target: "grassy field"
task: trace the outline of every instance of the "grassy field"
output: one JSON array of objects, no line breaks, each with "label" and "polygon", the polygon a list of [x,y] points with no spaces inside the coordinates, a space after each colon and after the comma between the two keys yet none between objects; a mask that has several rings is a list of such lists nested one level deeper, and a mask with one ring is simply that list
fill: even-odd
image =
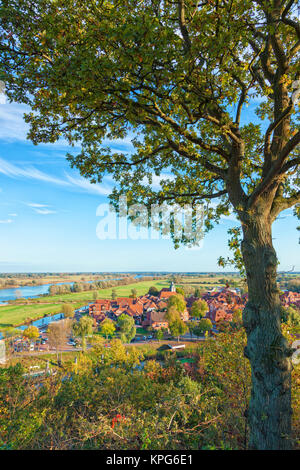
[{"label": "grassy field", "polygon": [[0,307],[0,328],[15,326],[21,324],[28,318],[32,318],[33,319],[41,317],[45,315],[57,313],[61,310],[61,304],[50,304],[48,305],[15,305]]},{"label": "grassy field", "polygon": [[194,276],[184,276],[178,281],[178,285],[183,287],[188,285],[196,288],[200,288],[201,290],[210,289],[214,287],[224,287],[226,284],[219,282],[225,279],[229,281],[233,280],[239,284],[240,284],[240,280],[239,276],[226,273],[218,275],[208,275],[206,274]]},{"label": "grassy field", "polygon": [[92,302],[93,298],[94,292],[98,292],[98,298],[111,298],[111,293],[114,288],[118,297],[127,296],[131,295],[131,289],[136,289],[138,296],[142,295],[148,292],[148,291],[151,286],[155,286],[158,289],[169,286],[168,281],[143,281],[121,286],[117,286],[112,288],[102,289],[97,290],[66,294],[49,296],[43,297],[32,301],[33,303],[38,302],[48,302],[52,303],[61,302],[82,302],[80,303],[88,302]]},{"label": "grassy field", "polygon": [[[18,305],[0,306],[0,328],[4,328],[12,326],[16,326],[22,324],[27,318],[36,319],[49,314],[59,313],[61,310],[61,302],[71,302],[75,308],[86,305],[88,303],[93,301],[93,294],[95,291],[89,291],[87,292],[75,293],[43,297],[33,300],[30,304],[24,305]],[[118,297],[131,295],[131,289],[136,289],[138,296],[146,294],[151,286],[155,286],[160,289],[169,285],[168,281],[144,281],[136,283],[130,284],[123,286],[118,286],[114,288],[116,291]],[[101,289],[97,291],[98,298],[111,298],[112,287],[108,289]]]}]

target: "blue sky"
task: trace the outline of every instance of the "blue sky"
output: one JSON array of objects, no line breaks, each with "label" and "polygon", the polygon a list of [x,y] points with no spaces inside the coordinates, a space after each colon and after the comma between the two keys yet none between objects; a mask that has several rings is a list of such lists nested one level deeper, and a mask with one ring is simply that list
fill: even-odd
[{"label": "blue sky", "polygon": [[[65,158],[66,152],[71,150],[63,142],[58,144],[33,146],[26,138],[26,126],[22,117],[25,107],[21,105],[2,103],[0,107],[0,272],[87,271],[218,271],[217,257],[229,255],[227,244],[227,229],[237,224],[233,217],[223,218],[220,225],[205,236],[202,247],[198,249],[188,249],[184,247],[174,250],[171,240],[100,240],[96,234],[96,228],[100,219],[96,215],[97,207],[107,201],[107,196],[114,183],[106,177],[101,185],[92,185],[80,176],[76,170],[71,170]],[[274,243],[280,262],[279,270],[288,270],[295,266],[295,271],[300,271],[300,262],[297,226],[299,222],[292,215],[292,211],[286,211],[274,225]],[[115,148],[130,150],[130,141],[120,141],[113,144]],[[253,110],[248,108],[246,120],[256,119]]]}]

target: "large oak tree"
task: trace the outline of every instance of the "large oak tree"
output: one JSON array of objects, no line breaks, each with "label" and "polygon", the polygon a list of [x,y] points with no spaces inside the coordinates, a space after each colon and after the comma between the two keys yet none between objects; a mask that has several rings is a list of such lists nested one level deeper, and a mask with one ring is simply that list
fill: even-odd
[{"label": "large oak tree", "polygon": [[[68,156],[70,162],[92,181],[100,181],[107,172],[118,182],[111,198],[116,201],[119,193],[127,194],[130,201],[164,202],[182,204],[204,200],[215,203],[206,209],[208,228],[231,208],[241,223],[241,251],[247,276],[249,298],[243,317],[248,340],[245,352],[250,361],[252,370],[252,393],[248,416],[251,430],[251,449],[282,449],[290,447],[291,417],[290,373],[290,350],[281,333],[279,292],[276,283],[277,258],[272,243],[271,225],[282,211],[299,203],[299,147],[300,133],[297,129],[297,90],[293,89],[299,70],[300,29],[294,0],[172,0],[52,0],[3,0],[1,8],[1,70],[9,98],[29,105],[33,111],[26,116],[30,126],[29,136],[34,143],[54,142],[62,136],[71,143],[80,142],[82,150],[78,155]],[[103,144],[104,139],[121,139],[134,134],[135,152],[114,152]],[[245,120],[247,105],[253,103],[258,107],[256,123]],[[160,188],[156,190],[152,183],[154,175],[160,176]]]}]

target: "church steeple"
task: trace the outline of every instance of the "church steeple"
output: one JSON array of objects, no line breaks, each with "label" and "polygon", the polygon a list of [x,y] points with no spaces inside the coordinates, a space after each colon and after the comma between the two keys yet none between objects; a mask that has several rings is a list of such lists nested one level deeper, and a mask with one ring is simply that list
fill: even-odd
[{"label": "church steeple", "polygon": [[170,292],[176,292],[176,288],[174,282],[172,281],[170,285]]}]

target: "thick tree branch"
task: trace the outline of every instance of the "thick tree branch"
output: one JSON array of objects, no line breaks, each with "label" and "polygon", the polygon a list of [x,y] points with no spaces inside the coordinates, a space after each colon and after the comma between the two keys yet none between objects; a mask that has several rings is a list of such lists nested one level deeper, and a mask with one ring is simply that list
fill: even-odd
[{"label": "thick tree branch", "polygon": [[300,165],[300,158],[295,158],[285,163],[282,167],[280,174],[283,174],[290,170],[291,168],[296,167],[299,165]]},{"label": "thick tree branch", "polygon": [[256,43],[252,40],[249,41],[250,44],[253,50],[256,54],[253,58],[249,67],[250,72],[252,69],[252,64],[255,60],[258,55],[259,55],[260,62],[261,64],[261,68],[265,77],[270,83],[273,81],[274,77],[274,73],[271,67],[271,47],[270,38],[268,37],[264,42],[266,43],[262,45],[256,45]]},{"label": "thick tree branch", "polygon": [[185,48],[187,51],[190,50],[191,46],[191,42],[186,24],[185,13],[185,4],[184,0],[179,0],[178,3],[178,13],[180,30],[185,44]]},{"label": "thick tree branch", "polygon": [[298,131],[287,143],[282,150],[279,155],[278,162],[277,166],[280,166],[281,162],[283,162],[294,149],[299,145],[300,141],[300,131]]},{"label": "thick tree branch", "polygon": [[280,20],[281,21],[285,24],[293,28],[296,32],[298,38],[300,41],[300,24],[293,20],[289,18],[287,18],[287,15],[290,11],[295,2],[293,1],[295,0],[290,0],[282,13]]},{"label": "thick tree branch", "polygon": [[205,143],[204,140],[199,137],[193,135],[187,130],[183,128],[173,119],[162,111],[155,102],[155,107],[158,116],[162,118],[165,122],[169,123],[173,129],[177,131],[180,135],[184,137],[191,142],[199,146],[204,150],[216,153],[223,157],[228,162],[229,156],[225,150],[218,146]]},{"label": "thick tree branch", "polygon": [[176,193],[170,192],[163,196],[158,196],[160,200],[171,200],[180,198],[191,197],[198,200],[208,199],[206,200],[217,198],[229,193],[228,192],[227,190],[220,190],[219,192],[210,194],[188,193]]},{"label": "thick tree branch", "polygon": [[184,157],[202,165],[209,171],[219,176],[223,179],[225,179],[227,174],[227,170],[220,168],[206,160],[205,157],[201,157],[201,155],[192,155],[186,150],[182,144],[179,144],[175,142],[170,139],[168,139],[171,148],[173,148],[179,155],[184,156]]},{"label": "thick tree branch", "polygon": [[275,199],[271,210],[271,216],[272,220],[275,220],[279,213],[285,210],[294,206],[295,204],[300,203],[300,191],[299,191],[287,198],[279,197]]},{"label": "thick tree branch", "polygon": [[271,155],[270,156],[271,150],[271,141],[270,143],[272,133],[283,120],[284,119],[290,114],[291,114],[293,107],[293,105],[291,105],[286,108],[276,120],[270,124],[266,132],[265,137],[264,149],[265,161],[266,164],[269,164]]},{"label": "thick tree branch", "polygon": [[285,160],[296,146],[300,143],[300,130],[298,133],[293,136],[282,150],[279,155],[277,159],[273,164],[268,173],[257,187],[252,193],[249,199],[248,204],[248,208],[252,207],[262,193],[264,193],[271,186],[274,181],[275,177],[281,174],[282,166]]}]

